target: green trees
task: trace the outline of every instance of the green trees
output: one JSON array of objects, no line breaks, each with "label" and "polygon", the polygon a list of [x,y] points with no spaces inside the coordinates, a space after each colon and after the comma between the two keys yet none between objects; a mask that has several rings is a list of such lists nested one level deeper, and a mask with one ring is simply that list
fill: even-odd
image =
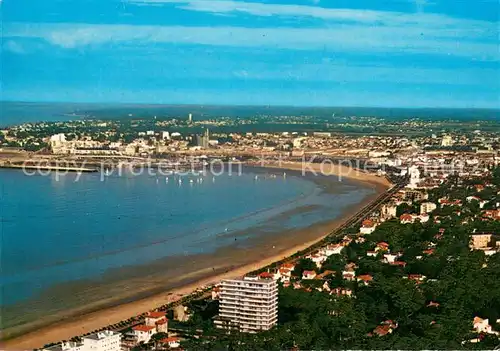
[{"label": "green trees", "polygon": [[294,270],[292,271],[292,275],[296,277],[301,277],[304,271],[313,271],[317,270],[317,267],[315,263],[310,259],[303,258],[299,260],[295,266]]},{"label": "green trees", "polygon": [[[397,219],[381,223],[373,233],[365,236],[365,243],[352,242],[338,255],[332,255],[324,262],[320,271],[330,270],[338,272],[326,278],[330,288],[344,288],[353,290],[352,298],[325,292],[279,287],[279,323],[274,329],[254,335],[232,334],[220,334],[213,340],[195,343],[204,350],[281,350],[295,347],[299,349],[487,349],[500,345],[500,338],[490,335],[479,335],[473,331],[473,317],[478,316],[489,320],[491,325],[498,329],[496,322],[500,317],[500,253],[489,256],[480,251],[470,251],[469,246],[470,234],[474,231],[500,234],[500,221],[483,221],[474,217],[478,212],[477,204],[471,203],[460,209],[465,213],[459,217],[453,212],[460,207],[446,207],[435,212],[442,216],[440,225],[430,222],[401,225]],[[454,178],[450,182],[431,192],[431,198],[460,196],[464,198],[475,193],[466,182],[460,184],[458,179]],[[378,242],[387,242],[391,253],[402,253],[398,260],[405,262],[406,266],[393,266],[383,261],[383,252],[375,257],[367,256],[366,252],[372,250]],[[366,286],[357,282],[344,280],[341,273],[345,263],[356,262],[356,275],[369,274],[375,278]],[[367,335],[388,319],[398,324],[396,329],[384,336]],[[305,269],[319,271],[310,259],[300,259],[293,273],[294,277],[300,277]],[[492,183],[500,185],[500,167],[492,176]],[[426,276],[421,279],[409,279],[410,274]],[[471,343],[466,340],[481,338],[481,343]],[[315,280],[306,284],[321,284],[325,281]],[[461,223],[465,217],[469,223]],[[423,252],[431,247],[433,251]]]}]

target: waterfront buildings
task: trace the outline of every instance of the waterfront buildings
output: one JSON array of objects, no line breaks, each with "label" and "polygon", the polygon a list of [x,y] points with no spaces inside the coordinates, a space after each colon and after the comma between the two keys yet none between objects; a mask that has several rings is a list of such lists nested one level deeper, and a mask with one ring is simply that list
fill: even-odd
[{"label": "waterfront buildings", "polygon": [[84,351],[121,351],[121,335],[120,333],[108,330],[97,332],[98,333],[91,334],[83,338]]},{"label": "waterfront buildings", "polygon": [[76,342],[71,341],[69,342],[63,342],[59,344],[49,347],[43,349],[43,351],[121,351],[121,334],[113,331],[108,330],[104,330],[99,332],[82,337],[82,341]]},{"label": "waterfront buildings", "polygon": [[271,278],[255,277],[245,277],[242,279],[223,280],[221,284],[219,316],[216,321],[216,325],[221,328],[236,328],[244,332],[254,332],[271,329],[277,322],[277,318],[278,290],[276,281]]}]

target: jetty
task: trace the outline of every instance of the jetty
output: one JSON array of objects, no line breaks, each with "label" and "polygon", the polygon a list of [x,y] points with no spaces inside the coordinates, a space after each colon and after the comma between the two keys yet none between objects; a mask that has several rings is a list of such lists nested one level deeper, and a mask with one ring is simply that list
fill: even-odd
[{"label": "jetty", "polygon": [[24,170],[37,171],[45,171],[68,172],[87,173],[96,172],[100,171],[96,168],[82,167],[56,166],[57,165],[30,165],[8,164],[0,164],[0,168],[20,169]]}]

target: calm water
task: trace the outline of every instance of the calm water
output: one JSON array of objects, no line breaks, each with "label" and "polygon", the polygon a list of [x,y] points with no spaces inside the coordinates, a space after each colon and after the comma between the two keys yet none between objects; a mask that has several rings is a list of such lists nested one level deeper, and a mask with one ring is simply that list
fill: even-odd
[{"label": "calm water", "polygon": [[[291,228],[306,227],[316,222],[336,218],[346,206],[358,203],[374,190],[343,182],[335,185],[334,193],[324,191],[321,185],[301,177],[290,176],[273,178],[261,173],[257,181],[251,171],[239,176],[222,175],[218,177],[184,176],[182,185],[177,184],[179,176],[160,177],[147,175],[137,176],[110,176],[101,181],[101,174],[85,174],[75,183],[76,174],[64,176],[58,180],[53,176],[26,176],[21,172],[10,170],[0,170],[2,235],[1,278],[2,304],[7,305],[35,297],[45,289],[59,283],[99,277],[108,269],[146,264],[158,259],[170,256],[213,252],[218,248],[234,244],[234,237],[229,233],[248,229],[247,239],[253,236],[252,227],[271,223],[277,215],[306,205],[308,211],[280,217],[279,226],[281,231]],[[244,236],[239,242],[244,245]]]},{"label": "calm water", "polygon": [[428,119],[452,119],[456,120],[495,119],[500,119],[500,109],[463,109],[429,108],[383,108],[361,107],[298,107],[276,106],[249,106],[169,105],[127,104],[78,103],[26,102],[16,102],[0,101],[0,126],[7,126],[29,122],[78,120],[84,118],[100,118],[104,119],[127,118],[130,113],[135,117],[146,118],[153,118],[153,116],[174,117],[185,117],[190,113],[201,118],[209,118],[223,116],[238,118],[245,117],[264,116],[299,115],[314,116],[322,118],[331,117],[333,113],[336,117],[346,116],[366,116],[383,117],[391,119],[401,119],[418,117]]}]

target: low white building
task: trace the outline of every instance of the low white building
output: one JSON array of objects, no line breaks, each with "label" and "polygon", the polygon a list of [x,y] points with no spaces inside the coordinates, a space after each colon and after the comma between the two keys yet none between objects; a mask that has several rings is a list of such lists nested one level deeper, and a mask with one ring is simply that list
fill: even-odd
[{"label": "low white building", "polygon": [[69,341],[71,342],[63,342],[59,344],[48,347],[42,349],[42,351],[85,351],[84,346],[82,342],[73,342]]},{"label": "low white building", "polygon": [[420,206],[420,214],[429,213],[430,213],[436,209],[437,207],[437,205],[431,202],[423,202]]},{"label": "low white building", "polygon": [[302,279],[305,280],[307,280],[314,279],[316,276],[317,275],[315,271],[304,271],[302,275]]},{"label": "low white building", "polygon": [[82,342],[65,342],[49,347],[43,349],[43,351],[121,351],[121,339],[122,335],[120,333],[108,330],[103,331],[99,332],[82,337]]},{"label": "low white building", "polygon": [[91,334],[82,338],[84,346],[85,351],[121,351],[121,335],[120,333],[108,330],[107,330],[92,334]]},{"label": "low white building", "polygon": [[174,349],[174,348],[178,348],[180,345],[180,339],[177,337],[170,337],[160,340],[161,343],[168,345],[168,347]]},{"label": "low white building", "polygon": [[492,326],[489,323],[489,319],[483,319],[481,318],[476,316],[473,320],[473,329],[478,333],[485,333],[490,334],[499,335],[499,332],[492,330]]},{"label": "low white building", "polygon": [[332,244],[326,246],[321,249],[321,252],[325,254],[326,256],[330,256],[336,254],[340,254],[344,248],[344,246],[340,244]]}]

